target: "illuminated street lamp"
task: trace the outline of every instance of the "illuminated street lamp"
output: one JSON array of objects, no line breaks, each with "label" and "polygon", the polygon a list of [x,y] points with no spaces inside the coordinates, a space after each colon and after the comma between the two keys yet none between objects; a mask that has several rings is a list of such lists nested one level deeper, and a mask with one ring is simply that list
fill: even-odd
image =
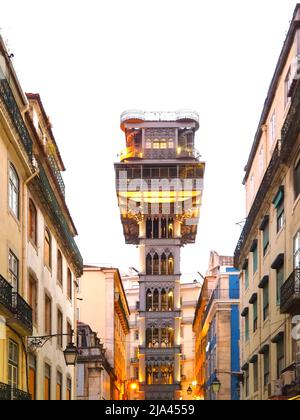
[{"label": "illuminated street lamp", "polygon": [[217,377],[214,378],[216,379],[212,382],[211,387],[211,389],[213,393],[218,394],[220,390],[221,386],[221,382],[219,381]]},{"label": "illuminated street lamp", "polygon": [[193,391],[191,387],[191,385],[190,385],[187,390],[187,393],[189,396],[192,395]]}]

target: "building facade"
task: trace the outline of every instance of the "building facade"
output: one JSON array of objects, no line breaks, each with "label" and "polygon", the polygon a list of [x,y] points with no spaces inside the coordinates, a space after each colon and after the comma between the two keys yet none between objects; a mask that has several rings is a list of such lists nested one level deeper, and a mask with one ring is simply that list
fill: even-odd
[{"label": "building facade", "polygon": [[117,193],[126,243],[136,245],[140,248],[139,301],[139,387],[144,399],[171,399],[180,398],[181,368],[181,345],[180,328],[182,316],[180,298],[180,249],[183,245],[194,242],[196,234],[205,164],[199,161],[199,157],[194,147],[194,135],[199,126],[197,113],[187,111],[168,113],[146,113],[142,111],[127,111],[121,115],[121,126],[126,138],[126,150],[121,155],[121,162],[115,164]]},{"label": "building facade", "polygon": [[76,398],[79,400],[112,400],[112,385],[115,379],[114,372],[106,358],[104,346],[97,334],[87,325],[79,322],[77,332],[77,346],[78,350],[77,369],[77,387]]},{"label": "building facade", "polygon": [[[240,382],[241,378],[239,345],[240,333],[239,321],[240,315],[239,284],[239,273],[233,267],[233,257],[220,256],[215,252],[211,252],[208,271],[201,292],[197,307],[193,326],[196,337],[195,357],[195,366],[198,385],[198,394],[200,399],[215,400],[240,400]],[[217,394],[212,391],[212,384],[217,378],[221,384],[220,390]]]},{"label": "building facade", "polygon": [[[75,382],[74,369],[65,365],[63,350],[71,338],[71,333],[75,326],[75,304],[76,280],[82,273],[82,258],[74,240],[77,232],[65,202],[63,181],[60,173],[65,169],[48,119],[39,96],[31,94],[25,95],[20,87],[4,45],[1,39],[1,129],[1,195],[4,199],[1,208],[0,249],[1,267],[1,290],[3,307],[9,306],[12,297],[12,310],[1,318],[2,332],[6,330],[0,341],[1,351],[0,381],[4,390],[8,385],[15,389],[20,389],[30,395],[32,399],[73,399],[75,394],[74,389]],[[38,346],[31,337],[70,333],[69,337],[61,336],[41,341]]]},{"label": "building facade", "polygon": [[299,394],[299,359],[300,344],[294,316],[300,313],[299,275],[300,259],[300,142],[299,134],[300,96],[299,74],[300,40],[300,6],[297,4],[269,89],[246,168],[244,182],[246,190],[247,218],[235,252],[235,266],[241,270],[241,301],[242,311],[241,332],[241,358],[245,376],[242,395],[244,399],[257,399],[286,398],[291,395]]},{"label": "building facade", "polygon": [[182,346],[181,367],[181,394],[180,398],[183,400],[194,400],[198,396],[197,389],[197,382],[195,374],[195,336],[193,332],[193,325],[195,310],[198,300],[201,288],[201,284],[196,280],[192,283],[188,282],[184,282],[184,278],[180,285],[181,304],[182,312],[181,329],[180,333]]},{"label": "building facade", "polygon": [[77,317],[79,321],[88,324],[93,331],[97,332],[98,336],[101,340],[104,346],[106,358],[113,371],[114,377],[111,389],[111,399],[116,400],[127,399],[127,358],[129,335],[129,321],[130,313],[124,289],[119,271],[114,268],[105,268],[93,266],[85,266],[83,276],[79,281]]}]

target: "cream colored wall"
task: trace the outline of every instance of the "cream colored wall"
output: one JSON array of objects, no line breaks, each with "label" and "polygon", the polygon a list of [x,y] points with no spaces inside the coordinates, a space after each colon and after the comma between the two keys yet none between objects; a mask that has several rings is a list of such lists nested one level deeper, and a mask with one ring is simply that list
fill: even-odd
[{"label": "cream colored wall", "polygon": [[[181,340],[182,350],[182,354],[185,358],[181,363],[182,374],[186,377],[181,383],[182,390],[181,393],[183,400],[192,400],[196,395],[197,387],[192,383],[196,380],[195,363],[195,335],[193,331],[193,322],[196,308],[201,288],[200,283],[194,283],[190,284],[181,284],[180,291],[182,302],[182,316],[181,329],[182,335]],[[186,391],[191,386],[193,393],[189,396]]]},{"label": "cream colored wall", "polygon": [[[45,294],[52,298],[52,334],[58,333],[57,318],[57,310],[59,309],[63,314],[63,333],[67,333],[67,320],[76,330],[75,317],[76,294],[75,275],[72,271],[73,285],[72,289],[73,295],[72,300],[68,299],[67,294],[67,269],[72,267],[68,263],[63,248],[59,247],[56,238],[54,229],[49,220],[46,220],[41,210],[35,202],[38,212],[38,218],[37,247],[29,240],[27,240],[27,279],[30,274],[38,281],[38,320],[34,327],[33,336],[40,336],[45,334],[44,326],[45,324],[44,312],[45,304]],[[66,396],[66,382],[68,377],[72,380],[73,390],[75,387],[74,367],[66,367],[63,352],[67,345],[67,337],[63,337],[63,346],[61,350],[57,345],[57,337],[46,343],[43,348],[36,351],[37,359],[37,370],[38,374],[37,389],[37,399],[43,400],[44,396],[44,362],[48,363],[51,367],[52,379],[52,398],[55,399],[56,391],[56,373],[57,369],[63,374],[63,400]],[[52,270],[44,265],[44,234],[46,225],[50,231],[52,239]],[[63,288],[57,283],[57,252],[58,248],[61,252],[63,257]],[[34,196],[30,195],[29,196],[35,203]]]},{"label": "cream colored wall", "polygon": [[[273,151],[277,141],[281,138],[281,129],[289,109],[290,101],[289,99],[286,107],[285,104],[285,82],[286,76],[291,65],[297,54],[297,36],[300,32],[298,29],[295,38],[295,40],[290,51],[287,61],[279,80],[275,95],[266,120],[265,126],[262,126],[263,130],[257,150],[251,168],[249,176],[246,182],[246,204],[247,214],[248,214],[263,176],[272,156]],[[274,110],[276,117],[276,134],[274,142],[270,142],[270,123]],[[260,159],[259,154],[262,147],[264,151],[264,165],[263,172],[260,171]],[[254,184],[253,195],[251,189],[251,179],[252,175],[254,180]]]}]

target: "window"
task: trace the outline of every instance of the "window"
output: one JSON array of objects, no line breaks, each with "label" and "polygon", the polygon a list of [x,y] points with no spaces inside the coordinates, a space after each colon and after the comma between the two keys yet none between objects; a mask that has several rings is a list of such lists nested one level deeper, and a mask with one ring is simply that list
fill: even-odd
[{"label": "window", "polygon": [[146,309],[147,311],[151,311],[152,309],[152,301],[153,295],[152,297],[152,292],[149,288],[147,291],[146,298]]},{"label": "window", "polygon": [[51,366],[45,363],[44,368],[44,401],[51,400]]},{"label": "window", "polygon": [[278,192],[273,201],[274,206],[276,210],[277,226],[277,233],[283,228],[284,222],[284,191],[283,187],[281,187]]},{"label": "window", "polygon": [[15,292],[19,291],[18,290],[19,269],[19,261],[12,251],[10,249],[9,254],[9,281]]},{"label": "window", "polygon": [[37,365],[36,358],[33,354],[29,354],[29,373],[28,377],[29,381],[29,393],[31,396],[32,400],[36,400],[36,390],[37,370]]},{"label": "window", "polygon": [[256,332],[258,327],[258,304],[257,299],[256,299],[253,304],[253,332]]},{"label": "window", "polygon": [[45,335],[51,335],[52,333],[52,302],[48,295],[45,295],[45,327],[44,325],[45,331]]},{"label": "window", "polygon": [[159,257],[157,253],[155,253],[153,257],[153,275],[159,275]]},{"label": "window", "polygon": [[28,227],[28,233],[29,239],[34,243],[32,244],[37,245],[37,210],[32,200],[30,198],[29,203],[29,208]]},{"label": "window", "polygon": [[277,379],[279,379],[283,370],[284,370],[285,359],[284,352],[284,338],[283,338],[279,340],[277,343]]},{"label": "window", "polygon": [[[63,315],[61,311],[59,310],[57,310],[57,334],[63,334]],[[58,335],[57,338],[57,345],[61,348],[62,348],[63,342],[63,337]]]},{"label": "window", "polygon": [[57,281],[62,287],[63,281],[63,262],[62,255],[59,249],[57,252]]},{"label": "window", "polygon": [[18,388],[18,382],[19,354],[19,349],[18,344],[13,341],[14,340],[9,340],[9,347],[8,368],[8,385],[12,386],[14,388]]},{"label": "window", "polygon": [[173,290],[169,290],[168,295],[168,309],[169,311],[173,311],[174,309],[174,295]]},{"label": "window", "polygon": [[245,396],[247,397],[249,396],[250,386],[249,387],[250,380],[250,376],[249,367],[245,372]]},{"label": "window", "polygon": [[299,160],[295,167],[294,172],[294,182],[295,200],[300,194],[300,158]]},{"label": "window", "polygon": [[294,238],[294,268],[300,268],[300,230],[299,230]]},{"label": "window", "polygon": [[269,244],[269,222],[267,222],[263,230],[263,255],[265,256],[268,250]]},{"label": "window", "polygon": [[280,305],[281,299],[281,286],[283,285],[284,281],[284,265],[282,265],[276,269],[276,293],[277,305]]},{"label": "window", "polygon": [[269,138],[270,148],[273,145],[276,138],[276,115],[275,111],[274,111],[271,117],[269,124]]},{"label": "window", "polygon": [[161,257],[161,275],[167,275],[167,258],[165,253],[163,253]]},{"label": "window", "polygon": [[161,294],[161,311],[167,311],[168,309],[168,298],[167,293],[165,289],[162,289]]},{"label": "window", "polygon": [[148,275],[152,275],[152,258],[151,254],[148,254],[146,258],[146,274]]},{"label": "window", "polygon": [[253,364],[253,380],[254,388],[254,392],[257,392],[258,390],[258,359],[256,359],[256,360]]},{"label": "window", "polygon": [[243,268],[244,268],[244,272],[245,286],[245,290],[247,290],[249,286],[249,268],[248,261],[246,261]]},{"label": "window", "polygon": [[253,274],[255,274],[257,272],[258,268],[258,250],[257,241],[254,241],[253,245],[251,249],[253,261]]},{"label": "window", "polygon": [[159,311],[159,293],[158,289],[155,289],[153,295],[153,301],[152,310],[155,311]]},{"label": "window", "polygon": [[269,284],[268,282],[264,285],[263,290],[263,319],[264,321],[268,318],[269,314]]},{"label": "window", "polygon": [[172,253],[171,253],[168,258],[168,273],[169,275],[173,275],[174,273],[174,258]]},{"label": "window", "polygon": [[245,340],[246,342],[249,341],[249,335],[250,331],[249,330],[249,314],[246,314],[245,319]]},{"label": "window", "polygon": [[72,299],[72,274],[69,268],[68,267],[67,274],[67,296],[71,301]]},{"label": "window", "polygon": [[289,101],[289,94],[292,83],[292,71],[291,67],[290,67],[287,73],[285,80],[285,107],[286,107]]},{"label": "window", "polygon": [[51,237],[50,232],[48,228],[45,228],[44,248],[44,261],[45,265],[49,268],[53,267],[52,266],[51,261],[52,263],[52,258]]},{"label": "window", "polygon": [[71,344],[73,339],[72,333],[73,331],[71,323],[68,320],[67,323],[67,335],[68,333],[67,340],[67,344]]},{"label": "window", "polygon": [[71,400],[72,392],[72,382],[70,378],[67,378],[66,396],[66,400],[69,401]]},{"label": "window", "polygon": [[38,295],[38,290],[37,281],[31,276],[29,276],[29,305],[31,306],[32,310],[32,316],[33,324],[36,325],[37,325],[38,315],[38,301],[37,303]]},{"label": "window", "polygon": [[269,349],[263,354],[264,366],[264,385],[265,387],[269,384],[270,380],[270,368],[269,353]]},{"label": "window", "polygon": [[57,371],[56,389],[56,400],[62,400],[62,376],[61,372]]},{"label": "window", "polygon": [[12,212],[17,219],[19,219],[19,205],[20,187],[20,183],[18,175],[13,165],[11,164],[10,163],[9,172],[9,207]]}]

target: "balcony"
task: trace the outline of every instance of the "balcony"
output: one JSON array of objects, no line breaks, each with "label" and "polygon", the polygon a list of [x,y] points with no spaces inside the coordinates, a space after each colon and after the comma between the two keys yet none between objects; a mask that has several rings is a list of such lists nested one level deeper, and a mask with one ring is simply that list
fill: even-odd
[{"label": "balcony", "polygon": [[76,275],[81,278],[83,266],[83,260],[79,250],[63,213],[50,184],[46,174],[41,165],[39,165],[40,169],[39,176],[34,179],[33,184],[35,188],[37,193],[48,210],[53,220],[54,218],[54,224],[56,227],[58,232],[63,239],[66,251],[70,257],[73,261],[76,268]]},{"label": "balcony", "polygon": [[30,160],[32,160],[32,149],[33,143],[31,139],[23,119],[17,103],[7,80],[3,78],[0,82],[0,98],[4,103],[11,120],[19,136],[21,143],[22,148],[25,150]]},{"label": "balcony", "polygon": [[0,306],[1,312],[3,311],[6,315],[12,312],[12,287],[0,274]]},{"label": "balcony", "polygon": [[32,335],[32,309],[27,303],[17,292],[13,292],[12,286],[0,275],[0,308],[4,313],[7,318],[7,325],[14,328],[17,332],[23,336]]},{"label": "balcony", "polygon": [[137,149],[130,147],[122,151],[120,155],[120,161],[122,162],[126,160],[132,160],[143,159],[155,160],[178,159],[200,159],[201,155],[195,148],[191,147],[178,147],[177,149],[173,148],[159,149]]},{"label": "balcony", "polygon": [[31,396],[29,393],[25,392],[6,384],[2,383],[0,383],[0,400],[31,400]]},{"label": "balcony", "polygon": [[293,272],[282,286],[281,289],[281,297],[280,310],[282,314],[289,314],[293,315],[300,314],[300,268],[296,268]]}]

